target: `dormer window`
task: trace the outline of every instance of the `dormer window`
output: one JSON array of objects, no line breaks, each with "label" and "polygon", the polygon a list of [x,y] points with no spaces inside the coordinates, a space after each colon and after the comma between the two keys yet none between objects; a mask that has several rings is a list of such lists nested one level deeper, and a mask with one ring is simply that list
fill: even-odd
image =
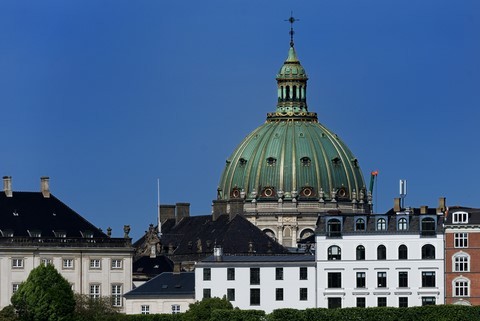
[{"label": "dormer window", "polygon": [[88,230],[84,231],[81,232],[81,233],[84,238],[93,238],[93,232]]},{"label": "dormer window", "polygon": [[54,230],[53,232],[55,236],[55,237],[60,238],[66,238],[66,231],[62,230]]},{"label": "dormer window", "polygon": [[376,230],[379,231],[386,231],[387,229],[387,223],[385,218],[378,218],[376,222]]},{"label": "dormer window", "polygon": [[275,166],[276,164],[276,160],[277,162],[276,158],[270,157],[268,157],[266,161],[267,161],[267,165],[270,166]]},{"label": "dormer window", "polygon": [[453,213],[452,222],[455,224],[462,224],[468,223],[468,213],[466,212],[455,212]]},{"label": "dormer window", "polygon": [[311,159],[308,157],[303,157],[299,160],[301,160],[301,164],[304,166],[310,166],[311,162]]},{"label": "dormer window", "polygon": [[2,237],[13,237],[14,235],[13,230],[12,230],[6,229],[8,230],[0,230],[0,233]]},{"label": "dormer window", "polygon": [[239,164],[242,168],[243,167],[247,164],[247,160],[244,158],[240,158],[239,160]]},{"label": "dormer window", "polygon": [[327,232],[329,237],[339,237],[341,236],[342,226],[340,220],[335,218],[333,218],[329,220],[327,224]]},{"label": "dormer window", "polygon": [[39,230],[27,230],[28,233],[30,237],[36,238],[40,238],[41,236],[41,231]]},{"label": "dormer window", "polygon": [[365,231],[365,220],[362,218],[358,218],[357,220],[356,218],[355,225],[355,230],[358,231]]}]

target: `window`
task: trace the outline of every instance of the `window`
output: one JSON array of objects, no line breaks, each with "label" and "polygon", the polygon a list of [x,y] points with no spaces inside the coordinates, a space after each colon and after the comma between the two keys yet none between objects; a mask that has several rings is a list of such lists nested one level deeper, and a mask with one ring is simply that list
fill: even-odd
[{"label": "window", "polygon": [[20,284],[18,283],[13,283],[12,286],[12,294],[16,292],[17,291],[18,291]]},{"label": "window", "polygon": [[359,288],[365,288],[366,284],[366,273],[364,272],[357,272],[356,275],[356,287]]},{"label": "window", "polygon": [[330,246],[328,249],[328,260],[341,260],[341,249],[339,246],[333,245],[335,246]]},{"label": "window", "polygon": [[172,305],[171,306],[172,310],[172,314],[177,314],[181,312],[180,307],[180,305],[178,304],[174,304]]},{"label": "window", "polygon": [[365,308],[366,306],[366,298],[364,297],[357,297],[356,300],[356,307],[358,307]]},{"label": "window", "polygon": [[260,283],[260,268],[250,268],[250,284],[253,285],[259,285]]},{"label": "window", "polygon": [[364,231],[365,229],[365,220],[362,218],[358,218],[355,222],[355,230],[358,231]]},{"label": "window", "polygon": [[398,287],[401,288],[408,287],[408,272],[403,271],[398,273]]},{"label": "window", "polygon": [[206,281],[210,281],[211,279],[211,269],[209,268],[204,268],[203,271],[203,280]]},{"label": "window", "polygon": [[404,307],[408,307],[408,297],[399,297],[399,306],[400,308]]},{"label": "window", "polygon": [[250,289],[250,305],[256,306],[260,305],[260,289]]},{"label": "window", "polygon": [[150,306],[148,305],[141,305],[141,314],[150,314]]},{"label": "window", "polygon": [[203,291],[203,296],[204,300],[206,298],[211,298],[211,289],[209,288],[204,288]]},{"label": "window", "polygon": [[433,271],[424,271],[426,272],[422,272],[422,287],[435,287],[435,272]]},{"label": "window", "polygon": [[275,279],[278,280],[283,280],[283,268],[276,268],[275,273]]},{"label": "window", "polygon": [[435,222],[434,218],[428,217],[427,218],[423,218],[421,221],[421,228],[422,234],[435,234],[435,230],[436,230],[435,226]]},{"label": "window", "polygon": [[12,268],[15,269],[23,269],[24,265],[24,259],[22,258],[12,258]]},{"label": "window", "polygon": [[422,246],[422,259],[435,259],[435,248],[433,245],[429,244]]},{"label": "window", "polygon": [[72,259],[63,259],[63,265],[62,265],[64,269],[73,269],[74,267],[74,260]]},{"label": "window", "polygon": [[308,274],[307,267],[300,267],[299,272],[299,279],[302,280],[307,280],[308,278]]},{"label": "window", "polygon": [[386,226],[386,219],[382,218],[378,218],[376,224],[377,222],[376,226],[376,230],[379,231],[385,231],[387,229]]},{"label": "window", "polygon": [[227,268],[227,280],[235,280],[235,268]]},{"label": "window", "polygon": [[115,307],[121,307],[122,305],[122,285],[116,284],[115,284],[111,286],[111,293],[112,305]]},{"label": "window", "polygon": [[336,219],[330,219],[327,224],[327,228],[328,236],[331,237],[337,237],[341,236],[341,224],[340,220]]},{"label": "window", "polygon": [[377,248],[377,259],[380,260],[386,260],[386,247],[383,245],[379,245]]},{"label": "window", "polygon": [[468,233],[454,233],[454,247],[457,248],[467,248],[468,246]]},{"label": "window", "polygon": [[283,301],[284,297],[284,289],[282,288],[276,288],[275,293],[276,297],[276,301]]},{"label": "window", "polygon": [[401,260],[407,260],[408,258],[408,250],[407,246],[402,244],[402,245],[399,246],[398,251],[398,259]]},{"label": "window", "polygon": [[467,279],[463,278],[459,278],[455,280],[454,281],[454,291],[453,296],[458,297],[468,297],[469,295],[469,282]]},{"label": "window", "polygon": [[436,300],[435,297],[422,297],[422,306],[430,305],[434,305],[436,304]]},{"label": "window", "polygon": [[453,271],[456,272],[468,272],[469,270],[469,259],[468,255],[464,254],[459,254],[454,256],[454,264]]},{"label": "window", "polygon": [[112,259],[111,262],[111,268],[114,269],[122,269],[122,259]]},{"label": "window", "polygon": [[230,301],[235,301],[235,289],[231,288],[230,288],[228,289],[227,290],[227,299]]},{"label": "window", "polygon": [[342,307],[341,302],[342,299],[339,297],[329,297],[328,300],[328,308],[331,309],[340,308]]},{"label": "window", "polygon": [[377,300],[377,306],[380,307],[386,307],[387,305],[387,298],[385,297],[378,297]]},{"label": "window", "polygon": [[377,287],[380,288],[387,287],[387,273],[385,272],[377,272]]},{"label": "window", "polygon": [[91,299],[96,299],[100,298],[100,284],[91,284],[90,286],[90,290],[89,294]]},{"label": "window", "polygon": [[454,212],[453,214],[453,218],[452,220],[454,224],[461,223],[468,223],[468,213],[466,212]]},{"label": "window", "polygon": [[310,166],[311,162],[311,159],[308,157],[302,157],[301,160],[301,164],[304,166]]},{"label": "window", "polygon": [[299,297],[300,301],[304,301],[308,300],[308,289],[306,288],[300,288],[299,293]]},{"label": "window", "polygon": [[100,269],[101,267],[101,263],[100,259],[91,259],[90,262],[90,269]]},{"label": "window", "polygon": [[268,157],[267,160],[267,165],[270,166],[274,166],[276,163],[276,159],[272,157]]},{"label": "window", "polygon": [[341,288],[341,272],[329,272],[328,275],[328,288]]},{"label": "window", "polygon": [[45,265],[53,264],[53,263],[52,259],[48,258],[42,258],[41,260],[41,264],[47,266]]},{"label": "window", "polygon": [[397,230],[400,231],[406,231],[408,228],[407,219],[405,218],[400,218],[398,221],[397,226]]},{"label": "window", "polygon": [[365,260],[365,247],[363,245],[359,245],[358,247],[357,245],[356,252],[356,260]]}]

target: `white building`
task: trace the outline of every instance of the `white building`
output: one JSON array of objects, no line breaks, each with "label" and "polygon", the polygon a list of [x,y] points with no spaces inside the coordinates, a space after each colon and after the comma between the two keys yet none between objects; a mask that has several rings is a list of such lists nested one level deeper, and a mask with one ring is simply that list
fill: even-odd
[{"label": "white building", "polygon": [[227,297],[234,307],[247,310],[251,309],[262,310],[270,314],[274,309],[285,308],[303,309],[315,307],[316,297],[316,291],[315,286],[316,282],[315,263],[313,255],[294,255],[230,256],[217,254],[198,263],[195,270],[195,300],[211,297]]}]

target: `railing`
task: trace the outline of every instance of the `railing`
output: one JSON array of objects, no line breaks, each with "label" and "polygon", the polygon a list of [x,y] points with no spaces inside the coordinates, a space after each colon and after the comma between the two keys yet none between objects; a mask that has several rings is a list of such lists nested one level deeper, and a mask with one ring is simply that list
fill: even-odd
[{"label": "railing", "polygon": [[127,238],[50,238],[20,237],[0,237],[0,246],[7,247],[24,246],[47,247],[57,246],[62,247],[116,247],[114,248],[123,247],[132,247],[131,239]]}]

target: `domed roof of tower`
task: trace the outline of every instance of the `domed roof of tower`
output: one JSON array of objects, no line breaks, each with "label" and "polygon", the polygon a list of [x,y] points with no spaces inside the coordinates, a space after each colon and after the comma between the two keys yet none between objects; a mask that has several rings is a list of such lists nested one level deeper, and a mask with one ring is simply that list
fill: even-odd
[{"label": "domed roof of tower", "polygon": [[284,79],[301,78],[308,79],[305,71],[299,61],[294,47],[292,46],[289,50],[287,59],[280,69],[277,76],[277,81],[279,78]]}]

